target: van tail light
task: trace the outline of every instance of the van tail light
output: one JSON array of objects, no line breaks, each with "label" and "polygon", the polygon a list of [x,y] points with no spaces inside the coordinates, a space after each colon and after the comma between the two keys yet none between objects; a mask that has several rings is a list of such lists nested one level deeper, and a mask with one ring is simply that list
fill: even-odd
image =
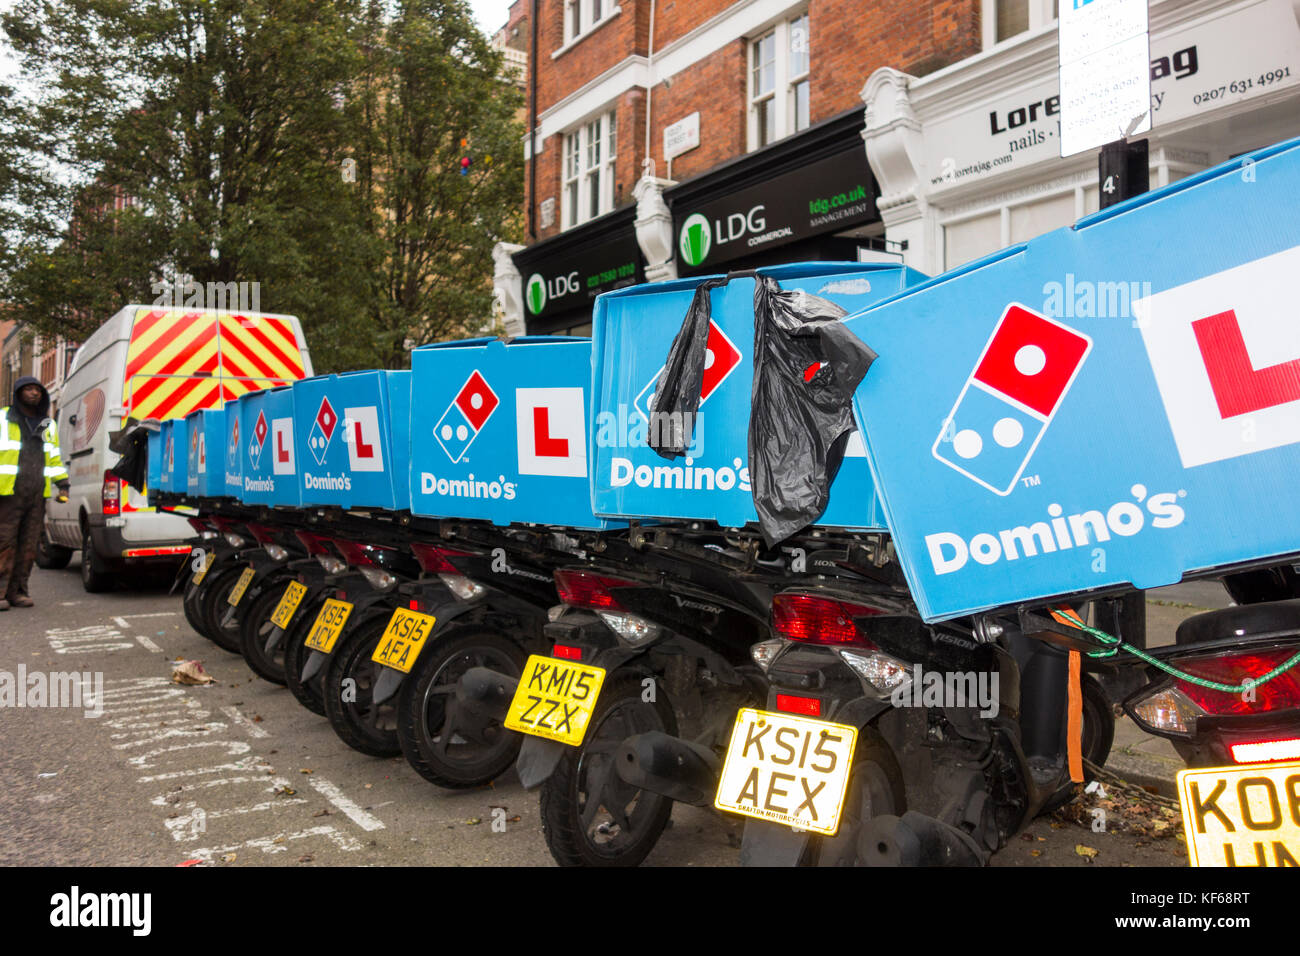
[{"label": "van tail light", "polygon": [[108,516],[121,515],[121,483],[119,478],[110,471],[105,471],[101,492],[102,508],[102,514]]},{"label": "van tail light", "polygon": [[[1153,685],[1147,693],[1126,705],[1126,709],[1138,724],[1148,731],[1189,736],[1196,734],[1196,719],[1202,716],[1248,716],[1300,708],[1300,664],[1247,692],[1229,692],[1206,688],[1192,681],[1177,677]],[[1175,666],[1187,674],[1225,684],[1240,685],[1247,679],[1258,679],[1295,655],[1297,647],[1231,652],[1179,659]]]},{"label": "van tail light", "polygon": [[455,556],[470,556],[468,552],[439,547],[420,542],[411,542],[411,550],[424,572],[437,575],[458,600],[465,601],[475,600],[485,594],[488,589],[463,574],[449,558]]},{"label": "van tail light", "polygon": [[856,619],[883,613],[880,609],[815,595],[793,593],[777,595],[772,601],[771,624],[777,634],[797,642],[828,645],[851,645],[874,647],[861,630]]}]

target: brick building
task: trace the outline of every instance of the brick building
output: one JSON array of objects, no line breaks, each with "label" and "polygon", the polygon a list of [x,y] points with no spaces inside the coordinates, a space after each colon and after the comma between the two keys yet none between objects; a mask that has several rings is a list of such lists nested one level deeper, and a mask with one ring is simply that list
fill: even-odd
[{"label": "brick building", "polygon": [[[933,275],[1021,240],[1070,223],[1098,206],[1096,153],[1061,158],[1054,133],[1059,118],[1047,107],[1057,94],[1056,0],[734,0],[519,0],[510,8],[515,40],[527,35],[529,111],[526,121],[528,246],[499,246],[495,282],[510,331],[586,333],[594,295],[623,285],[795,260],[893,258]],[[1300,0],[1149,0],[1153,128],[1149,138],[1152,187],[1174,181],[1245,150],[1300,134]],[[1229,81],[1259,74],[1247,89],[1231,94]],[[1223,85],[1225,97],[1197,95]]]}]

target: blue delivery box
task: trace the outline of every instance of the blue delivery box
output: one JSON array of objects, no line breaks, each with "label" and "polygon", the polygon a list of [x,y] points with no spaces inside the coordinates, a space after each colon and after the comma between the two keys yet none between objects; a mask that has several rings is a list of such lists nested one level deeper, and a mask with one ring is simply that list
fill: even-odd
[{"label": "blue delivery box", "polygon": [[410,372],[372,370],[319,376],[293,383],[293,426],[302,504],[364,509],[408,510],[410,499],[407,481],[410,434]]},{"label": "blue delivery box", "polygon": [[588,415],[591,408],[591,343],[589,339],[539,336],[512,340],[479,339],[425,346],[412,352],[412,438],[410,484],[414,514],[481,519],[498,524],[532,523],[602,530],[611,524],[592,515],[588,477]]},{"label": "blue delivery box", "polygon": [[846,320],[846,325],[880,355],[854,394],[855,411],[893,538],[920,611],[930,620],[1127,584],[1146,589],[1178,582],[1185,574],[1300,553],[1300,331],[1293,288],[1300,261],[1300,140],[1244,156],[936,278]]},{"label": "blue delivery box", "polygon": [[159,422],[159,428],[155,430],[150,430],[147,435],[147,464],[146,487],[148,491],[161,490],[162,469],[165,446],[163,423]]},{"label": "blue delivery box", "polygon": [[[647,445],[647,430],[653,426],[650,403],[667,355],[700,284],[713,276],[629,287],[597,297],[593,322],[593,373],[594,423],[589,441],[592,470],[592,502],[596,514],[607,517],[712,520],[725,527],[741,527],[757,520],[749,477],[748,434],[753,378],[755,279],[741,276],[710,292],[710,317],[699,408],[687,433],[691,444],[685,456],[667,461]],[[824,298],[850,313],[891,296],[924,276],[898,265],[843,262],[797,264],[759,269],[759,273],[775,278],[783,290],[799,290]],[[819,523],[836,527],[883,528],[861,440],[854,434]]]},{"label": "blue delivery box", "polygon": [[186,494],[188,490],[187,470],[188,454],[188,432],[186,418],[177,418],[163,421],[160,428],[161,444],[160,479],[156,486],[162,491],[177,494]]},{"label": "blue delivery box", "polygon": [[185,418],[188,443],[186,475],[188,495],[199,497],[221,497],[226,494],[225,471],[224,466],[226,458],[225,449],[226,435],[224,410],[220,408],[208,408],[189,413]]},{"label": "blue delivery box", "polygon": [[296,467],[297,457],[294,441],[294,391],[290,385],[278,388],[251,392],[241,396],[238,402],[240,429],[244,437],[241,452],[242,486],[240,496],[245,503],[278,506],[300,506],[302,496]]},{"label": "blue delivery box", "polygon": [[238,499],[242,497],[243,440],[246,436],[241,424],[238,399],[233,399],[226,402],[222,409],[225,437],[223,446],[224,450],[224,495]]}]

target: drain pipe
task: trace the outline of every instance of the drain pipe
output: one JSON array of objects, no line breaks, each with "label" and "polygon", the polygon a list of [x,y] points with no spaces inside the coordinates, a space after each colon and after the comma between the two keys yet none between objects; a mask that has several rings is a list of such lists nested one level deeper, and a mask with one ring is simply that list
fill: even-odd
[{"label": "drain pipe", "polygon": [[530,143],[529,156],[529,183],[528,226],[529,238],[535,241],[537,237],[536,226],[536,162],[537,140],[536,134],[537,118],[537,66],[538,44],[538,0],[533,0],[531,5],[532,39],[529,67],[530,71],[530,107],[529,130]]},{"label": "drain pipe", "polygon": [[643,169],[643,175],[653,175],[653,161],[651,157],[651,123],[652,117],[651,110],[652,92],[655,79],[653,70],[654,54],[654,38],[656,0],[651,0],[650,10],[648,58],[648,71],[649,75],[646,93],[645,145],[642,165]]}]

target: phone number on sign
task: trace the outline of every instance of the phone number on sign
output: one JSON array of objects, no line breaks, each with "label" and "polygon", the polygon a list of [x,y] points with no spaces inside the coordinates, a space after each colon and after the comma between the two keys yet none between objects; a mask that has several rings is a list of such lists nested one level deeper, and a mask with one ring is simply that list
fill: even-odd
[{"label": "phone number on sign", "polygon": [[1237,80],[1225,85],[1194,95],[1193,100],[1195,105],[1201,105],[1231,95],[1243,94],[1256,87],[1265,87],[1290,77],[1291,73],[1290,66],[1261,73],[1258,78],[1246,78]]}]

